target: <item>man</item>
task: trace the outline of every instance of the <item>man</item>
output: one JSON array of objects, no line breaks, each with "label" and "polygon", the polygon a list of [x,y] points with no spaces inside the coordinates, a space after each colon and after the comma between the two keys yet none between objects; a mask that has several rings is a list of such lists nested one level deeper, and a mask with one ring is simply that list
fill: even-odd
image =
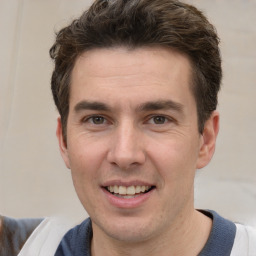
[{"label": "man", "polygon": [[218,93],[222,75],[220,54],[218,46],[219,40],[215,30],[202,13],[192,6],[173,0],[96,0],[89,9],[81,17],[59,32],[50,53],[55,62],[55,67],[52,77],[52,89],[54,100],[60,114],[57,129],[60,151],[66,165],[71,171],[75,189],[80,200],[90,217],[58,240],[55,255],[90,255],[94,256],[123,255],[190,255],[210,256],[245,255],[256,255],[255,244],[255,232],[249,228],[230,222],[212,211],[195,210],[193,200],[193,184],[196,170],[202,168],[208,164],[214,152],[219,126],[219,114],[216,110]]}]

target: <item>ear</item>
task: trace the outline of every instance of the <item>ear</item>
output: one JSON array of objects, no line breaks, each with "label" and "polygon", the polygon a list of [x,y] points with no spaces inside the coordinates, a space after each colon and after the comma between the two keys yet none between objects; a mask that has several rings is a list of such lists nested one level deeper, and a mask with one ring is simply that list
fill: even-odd
[{"label": "ear", "polygon": [[209,119],[205,122],[203,133],[201,136],[201,140],[200,144],[199,153],[197,164],[197,169],[199,169],[205,167],[210,161],[214,153],[215,149],[216,141],[219,130],[219,113],[215,110],[211,115]]},{"label": "ear", "polygon": [[63,159],[65,163],[67,168],[70,169],[70,164],[68,152],[67,146],[63,136],[63,131],[62,129],[61,118],[59,117],[58,116],[57,123],[56,135],[58,139],[60,152]]}]

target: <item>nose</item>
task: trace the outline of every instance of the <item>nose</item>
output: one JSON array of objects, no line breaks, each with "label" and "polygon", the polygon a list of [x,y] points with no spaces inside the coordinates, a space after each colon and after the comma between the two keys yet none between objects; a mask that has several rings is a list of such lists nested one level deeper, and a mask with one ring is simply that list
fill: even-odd
[{"label": "nose", "polygon": [[135,127],[132,123],[126,122],[116,128],[114,133],[112,139],[109,151],[107,157],[107,161],[123,170],[127,170],[135,166],[142,165],[146,159],[142,141],[142,135],[139,129]]}]

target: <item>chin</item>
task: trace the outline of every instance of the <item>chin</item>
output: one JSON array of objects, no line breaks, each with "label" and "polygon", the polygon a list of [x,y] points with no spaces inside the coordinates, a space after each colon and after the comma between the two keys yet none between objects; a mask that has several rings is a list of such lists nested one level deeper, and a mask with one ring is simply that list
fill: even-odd
[{"label": "chin", "polygon": [[105,234],[113,239],[121,242],[132,243],[136,243],[145,241],[149,239],[152,237],[154,228],[144,220],[137,220],[133,217],[128,218],[130,219],[126,218],[125,219],[118,221],[114,220],[114,224],[109,222],[106,226],[106,222],[104,225],[101,229]]}]

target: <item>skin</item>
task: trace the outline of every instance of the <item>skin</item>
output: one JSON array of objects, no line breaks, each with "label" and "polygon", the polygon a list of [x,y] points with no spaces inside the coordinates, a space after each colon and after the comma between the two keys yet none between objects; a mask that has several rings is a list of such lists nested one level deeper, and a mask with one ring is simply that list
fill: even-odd
[{"label": "skin", "polygon": [[[207,165],[213,155],[218,131],[219,115],[215,110],[206,123],[203,134],[198,133],[196,103],[191,91],[191,67],[189,59],[185,56],[169,49],[156,47],[131,50],[124,48],[96,49],[83,53],[76,61],[72,74],[70,97],[70,109],[67,124],[67,142],[65,143],[62,134],[61,122],[58,118],[57,134],[61,153],[67,167],[71,169],[73,181],[78,197],[91,218],[93,226],[92,255],[161,255],[197,255],[206,243],[212,224],[210,219],[194,209],[193,196],[194,177],[196,170]],[[103,188],[108,185],[129,185],[145,183],[155,187],[142,201],[134,205],[134,200],[121,199],[116,205],[110,199],[111,195]]]}]

